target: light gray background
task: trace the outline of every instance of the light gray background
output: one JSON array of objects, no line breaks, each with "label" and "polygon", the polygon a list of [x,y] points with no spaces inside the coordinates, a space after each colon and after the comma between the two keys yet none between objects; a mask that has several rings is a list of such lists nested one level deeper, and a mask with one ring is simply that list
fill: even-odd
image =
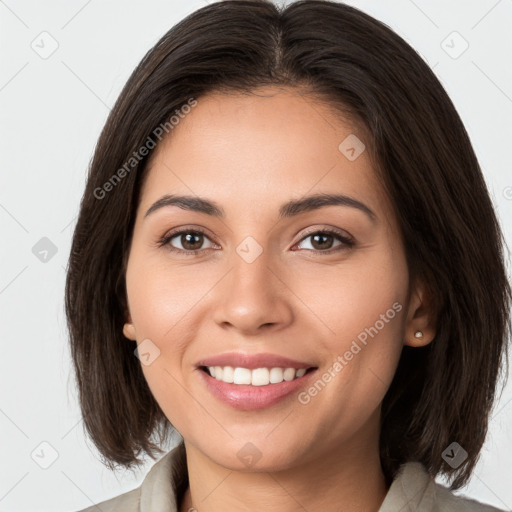
[{"label": "light gray background", "polygon": [[[115,100],[133,69],[150,47],[176,22],[206,3],[202,0],[153,0],[136,2],[123,0],[37,1],[0,0],[0,57],[1,161],[0,216],[3,233],[1,250],[0,305],[2,309],[0,375],[2,390],[0,409],[1,438],[0,511],[74,511],[137,487],[152,464],[152,459],[135,477],[129,472],[110,473],[100,463],[92,444],[84,438],[71,371],[63,309],[65,271],[72,233],[88,165],[100,131]],[[512,139],[512,75],[510,64],[512,45],[512,0],[451,1],[397,0],[348,1],[386,23],[417,49],[437,74],[453,100],[469,132],[510,245],[512,209],[512,185],[510,148]],[[512,509],[511,465],[512,445],[512,388],[509,383],[493,413],[489,435],[474,477],[462,492],[502,508]],[[56,254],[37,253],[34,246],[45,236],[56,246]],[[459,57],[466,40],[469,46]],[[59,47],[48,56],[53,44]]]}]

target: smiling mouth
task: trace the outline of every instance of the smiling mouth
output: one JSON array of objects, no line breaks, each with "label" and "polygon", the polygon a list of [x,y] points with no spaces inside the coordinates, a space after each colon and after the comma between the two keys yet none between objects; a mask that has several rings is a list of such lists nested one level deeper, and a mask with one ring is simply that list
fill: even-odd
[{"label": "smiling mouth", "polygon": [[289,367],[285,368],[280,367],[264,368],[266,367],[251,369],[241,367],[223,366],[202,366],[199,368],[209,376],[225,383],[240,385],[265,386],[267,385],[278,384],[284,381],[290,381],[298,379],[311,372],[317,369],[317,367],[303,368],[298,369]]}]

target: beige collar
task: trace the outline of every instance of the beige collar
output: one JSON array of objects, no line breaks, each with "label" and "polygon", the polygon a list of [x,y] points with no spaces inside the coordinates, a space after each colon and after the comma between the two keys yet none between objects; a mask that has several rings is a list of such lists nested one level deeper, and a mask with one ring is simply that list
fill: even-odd
[{"label": "beige collar", "polygon": [[[449,510],[455,512],[473,510],[480,512],[500,512],[500,510],[452,493],[445,487],[437,483],[428,473],[423,465],[418,462],[409,462],[402,465],[387,494],[378,512],[436,512],[442,510]],[[181,496],[188,484],[185,448],[182,442],[166,454],[153,466],[140,486],[140,512],[178,512],[177,499]]]}]

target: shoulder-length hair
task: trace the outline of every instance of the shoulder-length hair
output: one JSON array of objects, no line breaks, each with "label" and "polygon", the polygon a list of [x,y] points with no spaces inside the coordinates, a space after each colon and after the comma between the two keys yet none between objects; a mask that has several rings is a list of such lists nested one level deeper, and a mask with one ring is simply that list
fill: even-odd
[{"label": "shoulder-length hair", "polygon": [[[115,463],[130,468],[143,462],[136,457],[144,452],[155,458],[172,427],[152,395],[134,353],[135,343],[122,336],[127,309],[125,271],[140,189],[151,150],[141,151],[157,144],[162,127],[171,134],[173,116],[208,92],[251,92],[264,85],[291,86],[311,94],[346,115],[364,129],[375,170],[395,208],[411,276],[430,285],[438,326],[434,340],[423,349],[404,346],[397,372],[382,404],[380,447],[381,464],[389,484],[402,463],[419,460],[433,476],[441,472],[453,479],[451,490],[464,485],[472,473],[484,441],[497,384],[508,355],[510,288],[505,269],[502,234],[476,157],[466,131],[448,95],[424,60],[390,28],[355,8],[331,1],[305,0],[280,8],[264,0],[228,0],[200,8],[169,30],[145,56],[127,81],[103,128],[92,159],[72,241],[66,281],[65,304],[73,363],[85,428],[111,470]],[[454,440],[468,452],[467,459],[456,469],[443,462],[442,453]]]}]

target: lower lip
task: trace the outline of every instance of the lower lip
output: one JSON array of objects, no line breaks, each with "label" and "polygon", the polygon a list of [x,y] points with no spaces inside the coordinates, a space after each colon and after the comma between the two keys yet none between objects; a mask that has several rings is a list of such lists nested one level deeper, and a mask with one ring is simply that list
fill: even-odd
[{"label": "lower lip", "polygon": [[316,369],[308,371],[304,376],[295,379],[291,381],[284,381],[280,383],[261,386],[241,385],[224,382],[216,379],[201,369],[198,369],[200,375],[210,392],[221,401],[237,409],[248,410],[254,410],[269,407],[276,404],[287,397],[296,392],[306,385],[311,375],[315,373]]}]

